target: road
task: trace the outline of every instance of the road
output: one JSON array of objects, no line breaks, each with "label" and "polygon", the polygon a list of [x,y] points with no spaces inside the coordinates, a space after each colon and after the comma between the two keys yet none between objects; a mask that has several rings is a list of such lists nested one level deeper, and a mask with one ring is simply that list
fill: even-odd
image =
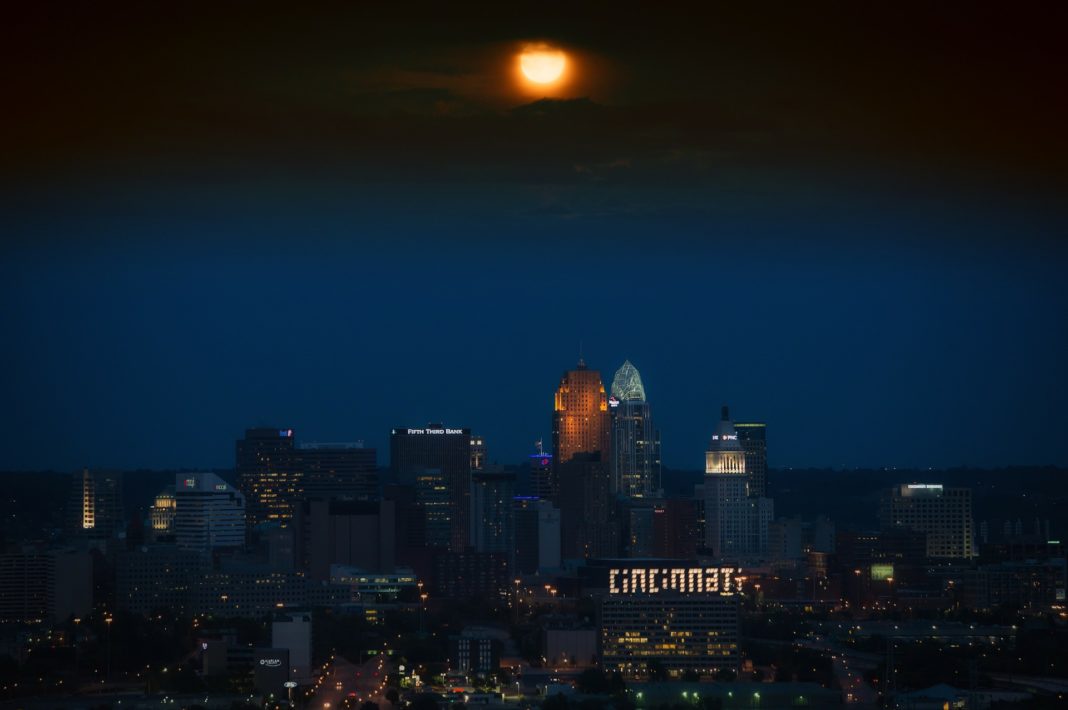
[{"label": "road", "polygon": [[388,668],[383,655],[372,657],[362,664],[357,665],[340,656],[335,658],[332,668],[323,679],[316,693],[308,707],[314,710],[339,710],[346,698],[350,698],[356,707],[369,700],[378,704],[382,707],[388,707],[388,703],[383,696],[385,689],[385,678]]}]

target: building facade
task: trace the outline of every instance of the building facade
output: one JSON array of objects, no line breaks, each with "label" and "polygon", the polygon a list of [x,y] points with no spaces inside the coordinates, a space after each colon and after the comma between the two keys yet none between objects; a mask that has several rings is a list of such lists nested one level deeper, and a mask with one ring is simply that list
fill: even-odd
[{"label": "building facade", "polygon": [[626,497],[647,497],[653,495],[660,487],[661,466],[660,449],[660,435],[653,422],[650,406],[646,399],[645,390],[638,370],[627,359],[615,374],[608,403],[611,425],[610,458],[614,492]]},{"label": "building facade", "polygon": [[179,473],[175,479],[175,501],[173,526],[175,541],[179,548],[209,553],[217,549],[234,549],[243,547],[245,543],[245,500],[242,494],[214,473]]},{"label": "building facade", "polygon": [[420,428],[394,428],[391,432],[391,467],[395,482],[412,484],[417,474],[430,470],[439,471],[446,490],[448,503],[449,536],[447,544],[454,551],[463,551],[470,543],[471,431],[466,428],[448,428],[436,423]]},{"label": "building facade", "polygon": [[122,480],[122,473],[85,469],[73,477],[67,512],[67,527],[71,536],[97,542],[103,542],[115,538],[122,530],[123,519]]},{"label": "building facade", "polygon": [[881,502],[879,517],[881,530],[909,529],[926,533],[927,554],[928,558],[961,559],[970,559],[975,556],[971,488],[947,488],[940,484],[912,483],[899,485],[885,492]]},{"label": "building facade", "polygon": [[750,496],[749,483],[746,467],[746,455],[730,417],[728,408],[724,406],[716,429],[712,435],[706,458],[705,477],[700,491],[704,501],[704,545],[716,558],[728,560],[758,557],[766,553],[768,545],[768,526],[774,518],[773,502],[768,498]]},{"label": "building facade", "polygon": [[471,545],[478,552],[494,552],[506,555],[511,570],[515,569],[515,554],[516,546],[514,501],[515,495],[515,474],[507,472],[480,471],[472,474],[471,513]]},{"label": "building facade", "polygon": [[763,497],[767,495],[767,457],[766,424],[761,422],[736,422],[734,426],[745,455],[746,471],[750,496]]},{"label": "building facade", "polygon": [[552,424],[553,434],[553,459],[558,466],[567,463],[577,453],[600,453],[606,463],[609,459],[610,443],[610,421],[606,391],[598,371],[589,369],[581,359],[575,369],[565,372],[555,393]]},{"label": "building facade", "polygon": [[706,567],[664,559],[659,565],[654,561],[643,561],[608,569],[607,593],[601,599],[601,628],[602,665],[605,670],[616,671],[630,677],[645,675],[651,662],[656,661],[672,676],[677,677],[688,670],[706,676],[725,669],[736,670],[739,663],[739,603],[737,569]]}]

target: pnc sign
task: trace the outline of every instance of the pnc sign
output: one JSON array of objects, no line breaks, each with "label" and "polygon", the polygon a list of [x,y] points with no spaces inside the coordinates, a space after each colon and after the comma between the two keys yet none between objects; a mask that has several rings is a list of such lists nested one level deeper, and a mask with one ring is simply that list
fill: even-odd
[{"label": "pnc sign", "polygon": [[611,595],[620,594],[624,595],[637,594],[647,595],[664,594],[708,594],[733,595],[740,591],[740,568],[726,567],[650,567],[648,568],[613,568],[609,570],[608,588]]}]

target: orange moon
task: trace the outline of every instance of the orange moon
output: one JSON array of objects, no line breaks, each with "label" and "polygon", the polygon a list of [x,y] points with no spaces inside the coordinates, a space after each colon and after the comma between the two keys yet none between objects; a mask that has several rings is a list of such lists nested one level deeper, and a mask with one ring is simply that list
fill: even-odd
[{"label": "orange moon", "polygon": [[544,85],[555,83],[562,77],[567,65],[567,56],[563,51],[552,49],[539,49],[528,49],[520,54],[520,68],[523,75],[530,81],[537,84]]}]

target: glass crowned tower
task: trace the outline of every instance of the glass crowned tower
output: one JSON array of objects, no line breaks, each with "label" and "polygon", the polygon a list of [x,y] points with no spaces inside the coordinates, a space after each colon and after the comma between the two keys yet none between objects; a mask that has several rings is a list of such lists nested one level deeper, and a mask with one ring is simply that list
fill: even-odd
[{"label": "glass crowned tower", "polygon": [[640,374],[628,359],[616,372],[611,387],[611,396],[608,401],[611,420],[611,469],[613,492],[631,498],[651,496],[659,489],[661,469],[659,432],[655,429]]}]

